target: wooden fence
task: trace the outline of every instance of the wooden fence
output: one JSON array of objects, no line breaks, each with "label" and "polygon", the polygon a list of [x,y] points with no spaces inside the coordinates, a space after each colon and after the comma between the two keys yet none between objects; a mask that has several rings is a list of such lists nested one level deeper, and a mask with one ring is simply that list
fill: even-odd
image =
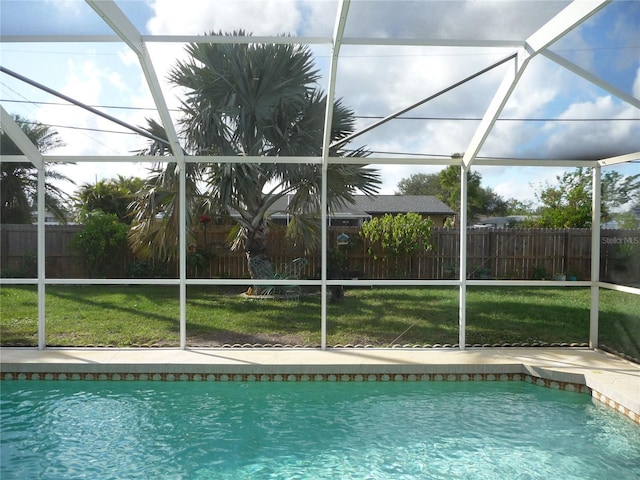
[{"label": "wooden fence", "polygon": [[[469,229],[467,239],[467,278],[530,279],[552,278],[555,273],[564,273],[582,280],[589,279],[591,262],[591,229]],[[328,236],[330,276],[334,278],[360,278],[373,279],[398,278],[421,279],[445,279],[458,278],[459,250],[459,230],[434,227],[430,240],[431,249],[417,253],[410,258],[390,258],[378,250],[378,260],[369,251],[370,245],[360,236],[358,227],[331,227]],[[188,277],[211,278],[245,278],[249,276],[245,257],[242,252],[231,251],[227,246],[228,226],[208,226],[207,231],[201,230],[195,233],[196,242],[189,247]],[[602,233],[600,275],[603,280],[635,284],[640,283],[638,272],[640,260],[640,230],[607,230]],[[45,226],[46,275],[50,278],[91,278],[92,274],[82,254],[71,247],[72,238],[82,227],[77,225],[57,226]],[[35,225],[6,225],[0,225],[0,268],[4,277],[35,276],[35,261],[37,250],[37,230]],[[299,256],[305,256],[310,262],[303,274],[305,278],[320,278],[321,261],[318,249],[309,255],[302,246],[293,246],[286,240],[283,228],[271,228],[269,239],[270,259],[276,266],[286,263]],[[112,277],[119,278],[134,277],[132,268],[138,261],[130,255],[124,254],[119,258],[113,258]],[[337,236],[342,233],[349,235],[349,242],[345,245],[337,245]],[[165,276],[177,276],[175,265],[164,266]]]}]

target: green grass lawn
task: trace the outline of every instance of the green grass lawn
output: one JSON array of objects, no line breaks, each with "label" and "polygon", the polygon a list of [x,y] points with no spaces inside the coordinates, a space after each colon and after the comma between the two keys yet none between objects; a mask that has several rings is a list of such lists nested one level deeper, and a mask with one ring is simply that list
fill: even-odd
[{"label": "green grass lawn", "polygon": [[[50,346],[177,346],[179,342],[179,307],[178,286],[48,286],[46,290],[46,343]],[[343,302],[329,305],[327,316],[327,345],[371,345],[375,346],[458,344],[458,289],[449,287],[346,288]],[[513,343],[587,343],[589,334],[589,288],[467,287],[466,343],[478,345]],[[187,341],[189,346],[217,346],[225,344],[251,344],[316,345],[320,343],[320,296],[316,293],[305,293],[299,302],[271,300],[247,300],[239,295],[241,288],[188,286],[187,291]],[[613,291],[601,290],[600,342],[636,358],[640,357],[640,297]],[[2,345],[37,345],[37,298],[35,286],[3,286],[0,292],[0,341]]]}]

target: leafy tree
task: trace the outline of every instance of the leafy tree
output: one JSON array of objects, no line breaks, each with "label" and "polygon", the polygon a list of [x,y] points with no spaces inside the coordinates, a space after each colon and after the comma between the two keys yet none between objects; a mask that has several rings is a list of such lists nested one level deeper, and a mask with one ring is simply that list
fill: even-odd
[{"label": "leafy tree", "polygon": [[591,201],[591,194],[588,188],[583,184],[572,184],[571,178],[566,173],[561,182],[561,186],[557,187],[548,186],[536,195],[542,206],[540,210],[535,224],[540,227],[547,228],[582,228],[589,227],[591,223],[592,206]]},{"label": "leafy tree", "polygon": [[636,229],[640,228],[640,223],[636,217],[636,215],[631,211],[626,211],[628,212],[623,212],[614,216],[614,218],[617,222],[620,229]]},{"label": "leafy tree", "polygon": [[625,176],[616,171],[612,170],[607,172],[602,176],[601,185],[601,209],[602,221],[605,222],[612,220],[615,214],[615,210],[630,203],[640,205],[640,174]]},{"label": "leafy tree", "polygon": [[619,223],[619,228],[624,229],[636,229],[640,228],[640,198],[637,198],[631,206],[628,211],[619,214],[615,216],[615,220]]},{"label": "leafy tree", "polygon": [[396,195],[431,195],[440,198],[443,194],[439,174],[437,173],[430,174],[420,173],[412,174],[407,178],[401,179],[397,186]]},{"label": "leafy tree", "polygon": [[535,208],[533,202],[528,200],[519,200],[514,198],[510,198],[510,199],[506,201],[506,215],[518,215],[529,216],[534,214]]},{"label": "leafy tree", "polygon": [[425,218],[414,212],[394,215],[386,214],[381,217],[375,217],[363,223],[360,234],[371,243],[368,251],[378,260],[377,250],[381,252],[383,261],[391,264],[394,276],[406,277],[410,272],[410,256],[419,249],[430,250],[432,247],[429,240],[433,223],[430,219]]},{"label": "leafy tree", "polygon": [[[37,202],[38,170],[31,162],[0,162],[0,191],[1,201],[0,219],[1,223],[30,223],[34,220],[32,212]],[[41,153],[45,153],[56,148],[64,145],[58,133],[46,125],[35,122],[30,122],[14,114],[14,119],[29,139]],[[50,180],[61,180],[73,183],[70,179],[50,168],[45,168],[45,207],[61,221],[66,221],[68,195],[61,189],[52,184]],[[9,155],[22,155],[23,153],[11,138],[6,133],[0,132],[0,156]]]},{"label": "leafy tree", "polygon": [[77,209],[80,215],[86,215],[89,211],[99,210],[117,215],[119,221],[130,224],[132,219],[129,210],[129,204],[135,200],[137,192],[142,189],[144,182],[142,178],[119,176],[112,179],[98,181],[94,184],[88,183],[83,184],[76,193],[74,198]]},{"label": "leafy tree", "polygon": [[476,217],[481,214],[486,215],[502,216],[507,214],[508,204],[503,198],[489,187],[481,188],[482,208],[476,213],[471,212],[471,215],[475,215]]},{"label": "leafy tree", "polygon": [[[461,170],[459,166],[451,165],[437,173],[431,174],[419,173],[411,175],[407,178],[401,179],[397,186],[396,194],[403,195],[431,195],[435,196],[457,212],[460,208],[460,178]],[[481,186],[482,176],[477,172],[469,172],[467,181],[468,213],[471,220],[481,215],[506,215],[509,204],[490,188]],[[451,158],[460,158],[462,154],[454,154]]]},{"label": "leafy tree", "polygon": [[[192,43],[186,49],[190,59],[178,63],[170,73],[171,82],[185,90],[186,96],[182,103],[181,133],[186,153],[198,155],[254,156],[270,157],[285,156],[320,156],[322,151],[326,95],[315,86],[319,76],[307,47],[285,44],[230,44]],[[233,248],[243,248],[248,258],[267,255],[268,210],[279,199],[291,194],[287,210],[291,220],[288,227],[289,238],[296,239],[308,248],[313,247],[318,239],[322,167],[314,164],[265,163],[189,163],[186,170],[187,180],[188,222],[195,222],[199,214],[223,214],[236,213],[237,225],[232,242]],[[169,259],[177,254],[178,169],[171,163],[156,167],[137,203],[131,234],[133,249]],[[345,163],[328,166],[328,203],[330,209],[354,200],[353,196],[358,190],[369,195],[376,193],[380,182],[378,172],[368,167]],[[348,136],[354,129],[354,113],[339,100],[334,103],[330,137],[333,142]],[[340,147],[329,152],[333,156],[365,156],[366,152],[360,148],[348,153]],[[153,143],[143,153],[162,155],[168,153],[165,145]],[[159,136],[165,136],[161,126],[151,120],[147,128]]]},{"label": "leafy tree", "polygon": [[[555,177],[559,183],[555,186],[545,185],[535,194],[541,204],[537,219],[533,221],[535,226],[547,228],[585,228],[591,226],[592,206],[592,175],[590,169],[580,167]],[[624,176],[615,171],[609,171],[602,176],[601,183],[601,219],[603,223],[611,220],[614,214],[614,210],[630,202],[640,198],[640,175]]]}]

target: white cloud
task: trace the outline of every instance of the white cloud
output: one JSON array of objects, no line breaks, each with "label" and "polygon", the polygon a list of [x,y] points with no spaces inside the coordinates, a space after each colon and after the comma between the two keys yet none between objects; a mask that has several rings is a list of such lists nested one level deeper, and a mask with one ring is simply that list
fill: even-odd
[{"label": "white cloud", "polygon": [[567,2],[561,1],[527,2],[481,1],[434,1],[430,2],[398,1],[374,2],[370,1],[352,2],[350,7],[348,24],[346,30],[347,34],[358,37],[366,36],[395,37],[401,35],[407,38],[435,38],[524,39],[545,23],[565,6]]},{"label": "white cloud", "polygon": [[[165,101],[170,109],[175,109],[179,104],[180,91],[170,84],[167,79],[170,71],[176,64],[178,60],[185,60],[187,56],[184,45],[180,44],[148,44],[148,50],[154,66],[155,73],[160,84]],[[174,121],[178,119],[174,118]]]},{"label": "white cloud", "polygon": [[549,151],[554,152],[560,157],[598,159],[640,150],[640,128],[637,122],[625,120],[631,118],[640,119],[640,113],[637,109],[613,100],[611,96],[603,96],[591,101],[571,104],[560,116],[560,118],[602,118],[611,120],[599,122],[569,122],[564,124],[549,135],[546,144]]},{"label": "white cloud", "polygon": [[544,114],[547,106],[558,97],[560,90],[564,88],[564,82],[562,76],[562,72],[555,68],[551,68],[547,65],[533,62],[527,69],[520,80],[503,111],[501,117],[508,118],[526,118]]},{"label": "white cloud", "polygon": [[229,32],[242,29],[255,35],[273,35],[294,32],[300,20],[300,14],[293,0],[265,0],[258,2],[236,1],[227,2],[211,1],[201,1],[192,6],[197,6],[197,14],[192,8],[174,0],[155,0],[150,5],[156,15],[146,24],[150,34],[186,34],[197,35],[212,31],[218,31]]},{"label": "white cloud", "polygon": [[123,65],[128,66],[139,65],[139,61],[137,56],[135,52],[129,48],[124,48],[118,52],[118,56]]},{"label": "white cloud", "polygon": [[384,183],[379,193],[387,195],[395,194],[398,190],[397,186],[400,181],[409,177],[414,174],[422,173],[425,174],[433,174],[438,172],[444,167],[436,166],[418,166],[401,164],[403,165],[372,165],[379,170]]},{"label": "white cloud", "polygon": [[529,201],[536,202],[535,194],[547,183],[553,185],[557,183],[556,176],[563,174],[568,169],[561,167],[492,167],[482,166],[473,169],[478,171],[482,176],[482,185],[491,188],[499,195],[506,200],[513,198],[522,201]]},{"label": "white cloud", "polygon": [[68,16],[72,16],[77,17],[82,14],[83,10],[83,5],[75,0],[45,0],[45,3],[48,3],[52,5],[59,11],[61,15]]},{"label": "white cloud", "polygon": [[[476,50],[426,47],[370,47],[343,47],[338,68],[337,95],[345,98],[347,104],[358,108],[358,113],[385,115],[406,107],[433,95],[475,73],[507,55],[505,50],[491,50],[480,53]],[[471,88],[460,87],[444,95],[436,101],[429,102],[428,106],[436,105],[440,108],[432,109],[432,113],[442,115],[445,108],[448,114],[478,112],[478,105],[485,103],[486,96],[481,92],[487,88],[496,88],[500,77],[499,72],[491,72],[472,80],[469,84]]]}]

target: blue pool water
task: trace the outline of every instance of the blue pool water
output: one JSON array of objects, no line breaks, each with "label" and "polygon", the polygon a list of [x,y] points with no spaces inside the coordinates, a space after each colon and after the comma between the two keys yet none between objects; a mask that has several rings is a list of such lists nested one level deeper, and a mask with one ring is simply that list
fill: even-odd
[{"label": "blue pool water", "polygon": [[588,395],[547,389],[523,382],[236,383],[168,382],[2,381],[1,386],[1,450],[0,477],[4,479],[368,479],[640,479],[640,427],[604,407],[593,405]]}]

